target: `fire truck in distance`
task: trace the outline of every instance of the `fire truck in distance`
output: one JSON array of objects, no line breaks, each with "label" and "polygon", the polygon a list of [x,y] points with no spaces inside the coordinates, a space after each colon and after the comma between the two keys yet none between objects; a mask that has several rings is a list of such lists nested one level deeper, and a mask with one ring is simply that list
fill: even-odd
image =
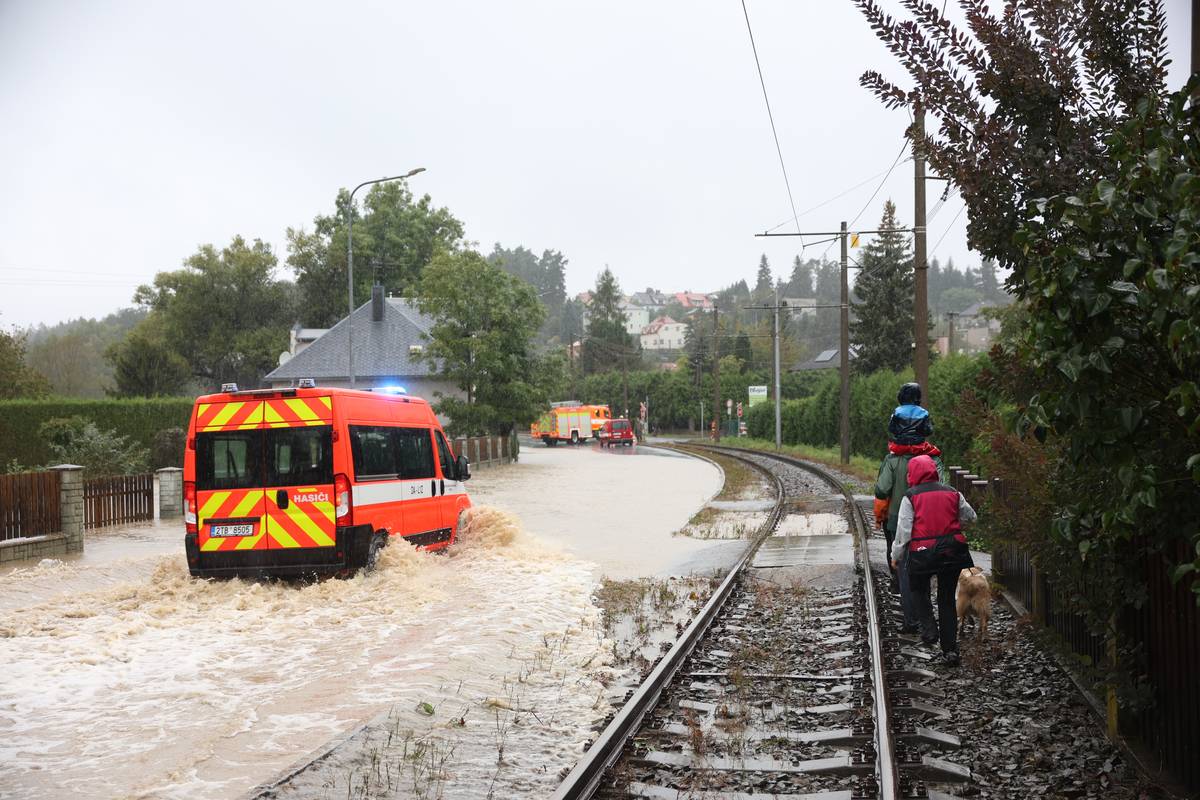
[{"label": "fire truck in distance", "polygon": [[198,397],[189,422],[184,463],[185,550],[191,575],[203,577],[343,576],[374,565],[382,548],[395,538],[429,549],[445,548],[455,541],[463,514],[471,505],[463,483],[471,476],[466,456],[456,457],[428,401],[399,392],[319,388],[307,378],[297,388],[239,391],[236,384],[224,384],[220,393]]},{"label": "fire truck in distance", "polygon": [[597,436],[600,429],[611,414],[607,405],[589,405],[581,404],[577,401],[561,401],[550,404],[552,408],[531,425],[530,432],[532,438],[540,440],[548,446],[554,446],[561,442],[576,444],[582,443]]}]

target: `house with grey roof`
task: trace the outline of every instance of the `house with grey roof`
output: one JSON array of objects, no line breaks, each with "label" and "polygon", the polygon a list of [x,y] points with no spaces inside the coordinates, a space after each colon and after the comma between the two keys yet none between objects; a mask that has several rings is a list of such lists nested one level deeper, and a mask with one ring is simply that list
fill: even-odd
[{"label": "house with grey roof", "polygon": [[[406,298],[386,297],[378,286],[370,301],[357,308],[353,315],[354,368],[356,389],[400,385],[410,394],[434,401],[440,396],[464,397],[462,391],[438,375],[439,365],[431,364],[424,354],[433,320],[421,312],[414,301]],[[300,378],[313,378],[318,386],[349,387],[349,362],[347,344],[349,326],[346,317],[289,357],[281,359],[281,365],[266,376],[264,381],[272,388],[293,387]]]},{"label": "house with grey roof", "polygon": [[[827,369],[836,369],[840,367],[840,348],[824,350],[811,360],[795,364],[790,371],[798,372]],[[848,350],[848,361],[853,362],[857,355],[858,349],[857,345],[851,345]]]}]

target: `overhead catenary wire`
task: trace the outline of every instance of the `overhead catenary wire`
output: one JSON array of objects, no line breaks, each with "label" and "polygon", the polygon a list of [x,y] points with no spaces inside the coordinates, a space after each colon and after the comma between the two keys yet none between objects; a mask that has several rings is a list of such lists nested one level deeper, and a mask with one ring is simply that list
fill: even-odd
[{"label": "overhead catenary wire", "polygon": [[[797,213],[782,151],[768,96],[760,60],[758,54],[745,0],[742,0],[742,7],[758,75],[779,160],[794,222],[798,233],[800,229]],[[805,245],[801,236],[801,251],[803,252]]]}]

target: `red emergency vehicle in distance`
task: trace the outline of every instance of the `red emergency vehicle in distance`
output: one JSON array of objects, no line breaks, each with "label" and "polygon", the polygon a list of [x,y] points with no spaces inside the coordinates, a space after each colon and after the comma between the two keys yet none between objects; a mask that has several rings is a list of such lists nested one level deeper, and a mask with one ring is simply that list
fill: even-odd
[{"label": "red emergency vehicle in distance", "polygon": [[463,483],[470,475],[466,456],[454,457],[448,441],[427,400],[404,394],[315,387],[312,381],[301,381],[299,388],[239,391],[234,383],[223,385],[222,392],[197,398],[189,424],[184,464],[185,547],[191,575],[217,577],[314,576],[345,574],[373,566],[381,548],[394,536],[429,549],[441,549],[455,541],[462,514],[471,505]]}]

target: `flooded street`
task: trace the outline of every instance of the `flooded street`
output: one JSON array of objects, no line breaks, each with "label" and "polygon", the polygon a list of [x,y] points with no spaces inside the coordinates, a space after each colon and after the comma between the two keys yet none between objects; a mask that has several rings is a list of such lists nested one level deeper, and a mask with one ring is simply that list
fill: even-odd
[{"label": "flooded street", "polygon": [[[7,797],[236,797],[272,779],[331,739],[382,713],[394,722],[392,740],[411,742],[421,757],[397,763],[409,769],[407,794],[418,797],[430,764],[443,757],[456,796],[482,796],[497,788],[540,797],[577,755],[593,721],[605,713],[610,651],[591,595],[600,574],[653,574],[685,561],[710,544],[672,535],[721,485],[712,465],[676,456],[526,448],[520,464],[477,473],[470,486],[477,508],[460,543],[448,555],[431,555],[400,546],[387,548],[381,568],[371,575],[310,585],[195,581],[187,575],[176,523],[155,523],[88,535],[87,552],[78,560],[24,564],[0,576],[0,660],[7,668],[0,690],[0,795]],[[331,761],[328,768],[348,770],[338,783],[352,783],[369,746],[344,763]]]}]

